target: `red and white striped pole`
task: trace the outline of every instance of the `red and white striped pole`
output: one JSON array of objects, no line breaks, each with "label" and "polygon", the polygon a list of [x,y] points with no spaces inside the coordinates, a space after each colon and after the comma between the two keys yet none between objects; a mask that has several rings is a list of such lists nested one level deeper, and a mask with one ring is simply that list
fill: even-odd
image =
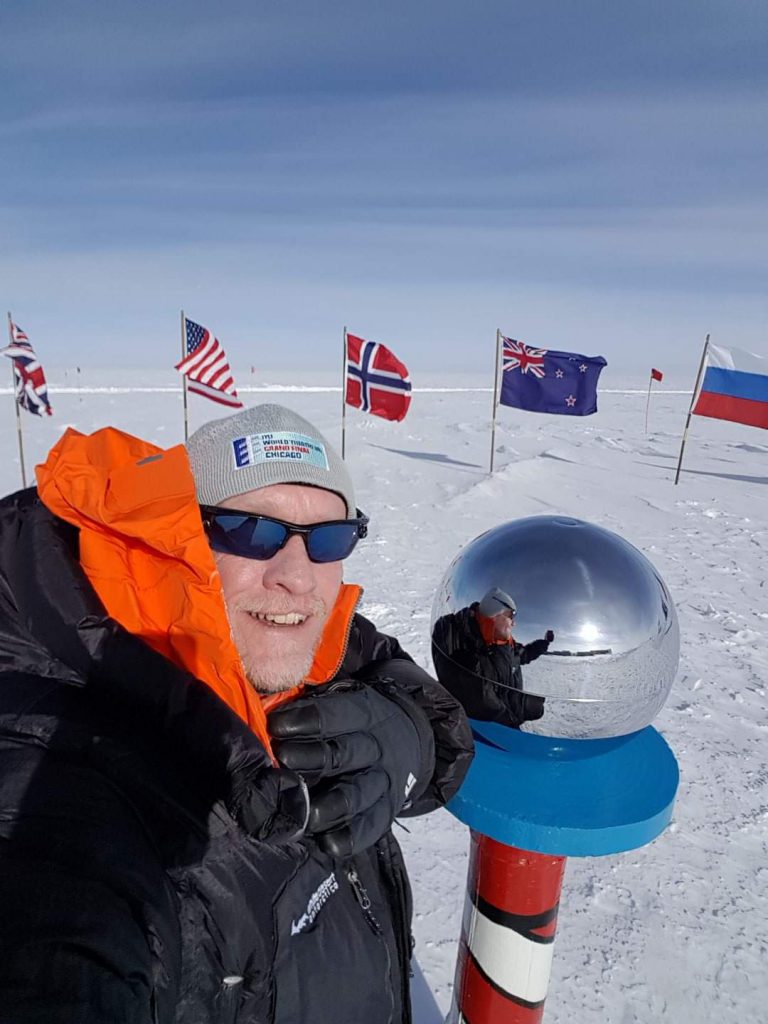
[{"label": "red and white striped pole", "polygon": [[537,1024],[541,1021],[549,982],[558,909],[566,858],[527,851],[501,843],[472,829],[466,899],[454,988],[454,998],[447,1024]]}]

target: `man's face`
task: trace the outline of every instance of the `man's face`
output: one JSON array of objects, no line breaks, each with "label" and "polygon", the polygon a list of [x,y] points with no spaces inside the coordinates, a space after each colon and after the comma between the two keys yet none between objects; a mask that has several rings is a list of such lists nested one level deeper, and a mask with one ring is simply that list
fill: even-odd
[{"label": "man's face", "polygon": [[515,615],[510,609],[505,611],[493,617],[494,629],[494,639],[501,641],[509,640],[512,636],[512,631]]},{"label": "man's face", "polygon": [[[342,562],[317,564],[310,561],[302,537],[294,535],[273,558],[263,561],[214,552],[221,580],[233,637],[247,676],[259,692],[276,692],[290,688],[303,680],[308,672],[326,620],[335,602],[342,579]],[[335,493],[307,485],[276,484],[222,501],[220,506],[268,516],[299,525],[305,525],[347,518],[345,502]]]}]

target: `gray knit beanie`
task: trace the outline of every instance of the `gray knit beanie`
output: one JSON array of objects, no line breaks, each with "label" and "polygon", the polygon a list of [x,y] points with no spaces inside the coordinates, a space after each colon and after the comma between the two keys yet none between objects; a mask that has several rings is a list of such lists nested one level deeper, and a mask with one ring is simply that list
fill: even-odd
[{"label": "gray knit beanie", "polygon": [[357,516],[353,485],[345,464],[320,432],[309,422],[288,408],[274,404],[262,404],[207,423],[193,433],[186,446],[196,486],[198,500],[201,504],[216,505],[228,498],[275,484],[293,483],[316,486],[336,493],[345,501],[349,519]]},{"label": "gray knit beanie", "polygon": [[499,588],[495,587],[489,590],[483,597],[478,605],[478,612],[489,619],[505,611],[511,610],[516,613],[516,605],[511,596]]}]

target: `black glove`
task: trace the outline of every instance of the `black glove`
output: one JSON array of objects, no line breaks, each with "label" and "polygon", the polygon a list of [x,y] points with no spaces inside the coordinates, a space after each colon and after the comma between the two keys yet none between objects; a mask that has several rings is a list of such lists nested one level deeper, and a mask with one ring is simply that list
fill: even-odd
[{"label": "black glove", "polygon": [[551,643],[554,641],[555,637],[554,631],[550,629],[546,631],[544,639],[545,639],[547,643]]},{"label": "black glove", "polygon": [[509,711],[509,720],[502,723],[518,730],[524,722],[533,721],[541,718],[544,713],[545,698],[537,695],[511,689],[507,690],[505,702]]},{"label": "black glove", "polygon": [[303,776],[310,790],[310,812],[307,832],[316,836],[318,844],[333,856],[345,858],[372,845],[390,828],[395,817],[426,788],[434,770],[434,741],[427,715],[391,683],[353,684],[350,689],[322,688],[273,711],[267,718],[275,755],[282,765]]},{"label": "black glove", "polygon": [[298,840],[305,832],[308,824],[310,804],[308,789],[304,780],[294,772],[281,768],[269,767],[259,773],[258,777],[242,783],[238,781],[227,803],[230,812],[244,830],[257,839],[268,840],[277,845]]}]

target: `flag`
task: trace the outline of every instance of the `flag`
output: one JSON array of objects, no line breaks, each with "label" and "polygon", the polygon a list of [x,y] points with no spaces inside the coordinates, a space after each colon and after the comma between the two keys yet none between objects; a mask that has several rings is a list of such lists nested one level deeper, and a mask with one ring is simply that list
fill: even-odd
[{"label": "flag", "polygon": [[737,348],[724,348],[709,344],[706,351],[705,373],[692,410],[693,414],[731,421],[768,429],[768,359]]},{"label": "flag", "polygon": [[655,368],[651,368],[651,378],[656,381],[661,382],[663,379],[663,372]]},{"label": "flag", "polygon": [[185,327],[186,355],[174,368],[187,377],[189,391],[234,408],[242,408],[243,404],[238,397],[230,367],[224,350],[220,343],[207,329],[185,317],[184,321]]},{"label": "flag", "polygon": [[597,386],[600,372],[607,364],[603,357],[587,357],[576,353],[534,348],[503,336],[503,369],[500,404],[528,411],[555,414],[584,416],[597,412]]},{"label": "flag", "polygon": [[346,404],[392,421],[403,421],[408,411],[411,400],[411,383],[406,366],[384,345],[365,340],[347,333],[347,347]]},{"label": "flag", "polygon": [[10,321],[10,331],[11,341],[8,346],[0,350],[3,354],[12,360],[15,385],[16,400],[20,406],[36,416],[51,415],[53,411],[48,398],[47,385],[43,369],[26,333],[17,325]]}]

